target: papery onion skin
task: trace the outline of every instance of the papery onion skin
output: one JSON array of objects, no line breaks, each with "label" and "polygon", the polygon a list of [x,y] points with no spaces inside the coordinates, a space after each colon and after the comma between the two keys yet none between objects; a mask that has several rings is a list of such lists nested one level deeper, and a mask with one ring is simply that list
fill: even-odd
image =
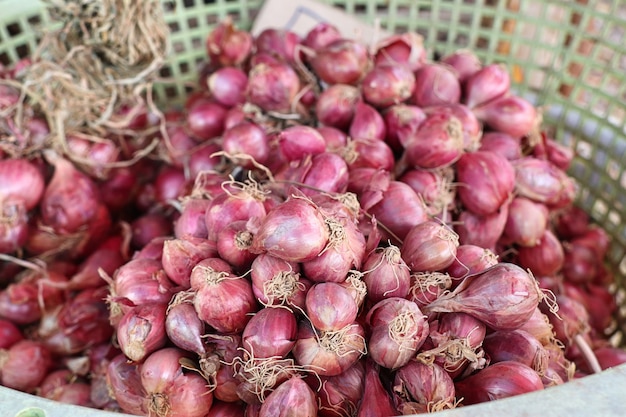
[{"label": "papery onion skin", "polygon": [[439,223],[433,220],[428,220],[411,228],[405,237],[401,249],[402,257],[406,263],[414,272],[432,271],[438,271],[446,268],[451,265],[455,258],[457,247],[459,246],[458,237],[455,233],[446,226]]},{"label": "papery onion skin", "polygon": [[255,314],[250,320],[243,331],[242,338],[242,342],[243,348],[249,352],[256,358],[283,357],[287,355],[294,346],[297,333],[297,324],[295,315],[289,310],[281,308],[264,308]]},{"label": "papery onion skin", "polygon": [[364,388],[363,393],[356,416],[359,417],[369,417],[392,416],[397,414],[391,398],[385,389],[380,379],[380,371],[375,363],[370,360],[366,360],[366,366]]},{"label": "papery onion skin", "polygon": [[145,405],[146,409],[160,417],[204,417],[209,411],[212,405],[213,397],[206,384],[206,380],[196,373],[184,374],[180,362],[186,355],[184,351],[174,348],[163,348],[149,355],[140,368],[141,382],[146,392]]},{"label": "papery onion skin", "polygon": [[336,331],[341,329],[353,322],[356,318],[358,312],[358,308],[355,301],[348,291],[348,290],[336,283],[328,282],[314,284],[307,293],[305,303],[307,314],[313,326],[317,329],[323,331]]},{"label": "papery onion skin", "polygon": [[564,251],[561,243],[555,235],[548,229],[544,233],[536,245],[528,247],[519,247],[517,258],[520,266],[531,269],[533,273],[539,276],[551,276],[558,272],[563,266],[565,258]]},{"label": "papery onion skin", "polygon": [[127,312],[122,318],[117,327],[117,339],[124,354],[130,359],[134,361],[140,362],[148,355],[164,346],[167,342],[167,338],[165,324],[166,311],[167,305],[158,303],[150,303],[138,306]]},{"label": "papery onion skin", "polygon": [[358,42],[348,39],[341,38],[334,41],[317,51],[315,56],[311,60],[311,64],[314,71],[320,79],[329,84],[356,84],[363,76],[369,61],[369,55],[364,45]]},{"label": "papery onion skin", "polygon": [[426,313],[437,312],[464,312],[481,320],[493,329],[500,330],[510,330],[518,328],[530,319],[538,305],[542,297],[534,277],[515,264],[501,262],[480,273],[468,277],[451,293],[445,297],[441,297],[423,308]]},{"label": "papery onion skin", "polygon": [[365,332],[362,326],[356,321],[338,332],[322,332],[314,330],[307,321],[301,321],[299,325],[297,339],[292,351],[293,356],[298,364],[304,366],[311,366],[315,368],[318,375],[325,376],[335,376],[344,372],[360,359],[365,352],[366,347],[365,340]]},{"label": "papery onion skin", "polygon": [[307,384],[299,376],[294,376],[277,387],[266,399],[259,411],[258,417],[317,417],[318,407],[315,394]]},{"label": "papery onion skin", "polygon": [[465,208],[479,215],[487,215],[496,212],[511,194],[516,184],[515,179],[515,170],[509,161],[503,157],[492,152],[481,151],[470,153],[465,153],[456,164],[457,176],[457,181],[461,184],[458,189],[458,195]]},{"label": "papery onion skin", "polygon": [[32,209],[38,205],[44,193],[45,182],[42,172],[32,163],[25,159],[4,159],[0,161],[0,201],[19,200],[23,200],[25,208],[28,210]]},{"label": "papery onion skin", "polygon": [[427,365],[417,361],[412,361],[397,370],[394,379],[393,390],[397,397],[404,401],[414,402],[422,406],[424,413],[428,411],[436,404],[441,404],[448,408],[452,408],[455,401],[455,390],[453,380],[445,370],[437,364]]},{"label": "papery onion skin", "polygon": [[525,365],[516,362],[506,361],[491,365],[475,374],[456,383],[456,393],[458,397],[463,397],[463,404],[473,404],[505,398],[534,391],[543,390],[543,384],[541,378],[536,371]]},{"label": "papery onion skin", "polygon": [[250,251],[254,253],[266,253],[291,262],[304,262],[318,256],[327,244],[329,232],[324,219],[315,205],[301,198],[291,198],[269,212],[258,230],[254,235],[253,241]]},{"label": "papery onion skin", "polygon": [[415,352],[420,348],[428,336],[429,326],[425,316],[414,302],[399,297],[389,297],[375,304],[369,311],[366,318],[371,333],[368,343],[368,353],[370,358],[379,365],[389,369],[396,369],[405,365],[415,356]]},{"label": "papery onion skin", "polygon": [[2,351],[0,357],[0,382],[3,386],[25,392],[33,392],[39,385],[53,365],[51,353],[48,350],[42,343],[26,339],[14,343],[7,351]]}]

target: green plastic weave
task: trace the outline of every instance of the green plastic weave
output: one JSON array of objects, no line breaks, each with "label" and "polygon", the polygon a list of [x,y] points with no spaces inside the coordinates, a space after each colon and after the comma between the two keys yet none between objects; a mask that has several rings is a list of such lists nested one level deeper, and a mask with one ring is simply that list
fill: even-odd
[{"label": "green plastic weave", "polygon": [[[379,20],[382,27],[392,32],[415,31],[423,35],[432,58],[464,47],[474,50],[484,62],[502,62],[509,65],[517,92],[544,108],[544,122],[560,142],[575,150],[576,158],[570,171],[580,185],[578,204],[609,232],[613,240],[608,260],[623,293],[626,282],[626,130],[626,2],[622,0],[349,0],[340,1],[324,0],[370,23]],[[195,80],[199,63],[205,59],[204,40],[212,25],[229,15],[241,28],[250,28],[262,0],[171,0],[164,3],[171,31],[172,53],[169,65],[161,74],[176,81],[171,84],[157,86],[155,96],[168,103],[180,102],[185,94],[185,82]],[[38,28],[51,24],[42,4],[34,0],[0,0],[0,63],[8,64],[32,52],[36,44]],[[622,317],[626,317],[626,303],[623,296],[618,295],[622,308]],[[622,333],[626,331],[624,320],[620,320]]]}]

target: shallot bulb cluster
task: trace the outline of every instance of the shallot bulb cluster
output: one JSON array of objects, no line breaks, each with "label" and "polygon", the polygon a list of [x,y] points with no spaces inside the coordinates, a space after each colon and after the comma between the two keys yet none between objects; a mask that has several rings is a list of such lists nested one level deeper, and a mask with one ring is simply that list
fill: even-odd
[{"label": "shallot bulb cluster", "polygon": [[[158,417],[224,415],[278,417],[297,409],[298,415],[330,417],[426,413],[536,391],[589,373],[626,361],[622,351],[613,350],[603,338],[618,305],[608,288],[614,282],[603,261],[609,246],[609,236],[573,205],[577,185],[566,173],[572,154],[542,131],[537,108],[514,93],[506,66],[481,63],[471,51],[461,51],[431,62],[419,34],[395,34],[371,48],[343,36],[338,28],[322,23],[302,37],[288,30],[267,29],[255,37],[226,20],[212,29],[206,40],[208,62],[183,109],[166,111],[151,157],[126,166],[78,166],[73,159],[49,152],[36,160],[2,157],[0,165],[0,241],[0,382],[7,386],[77,404]],[[98,153],[77,140],[72,145],[84,155]],[[47,266],[18,258],[23,254],[47,260]]]}]

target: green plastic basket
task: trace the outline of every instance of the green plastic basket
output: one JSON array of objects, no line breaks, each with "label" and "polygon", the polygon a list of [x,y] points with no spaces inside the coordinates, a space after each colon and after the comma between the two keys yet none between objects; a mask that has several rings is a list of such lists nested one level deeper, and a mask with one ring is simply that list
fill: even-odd
[{"label": "green plastic basket", "polygon": [[[473,49],[484,63],[501,62],[509,65],[516,92],[544,108],[544,123],[561,143],[573,149],[576,155],[570,173],[581,185],[577,204],[612,235],[612,243],[607,262],[617,279],[616,295],[621,307],[614,337],[615,343],[625,345],[622,336],[626,331],[626,171],[626,0],[319,0],[341,9],[369,23],[377,21],[390,32],[415,31],[423,35],[431,58],[462,48]],[[186,93],[185,84],[196,79],[200,63],[206,59],[204,45],[205,37],[213,25],[229,15],[240,28],[250,28],[263,1],[259,0],[171,0],[163,2],[171,32],[172,54],[168,66],[162,70],[162,76],[174,79],[174,83],[156,86],[156,98],[163,103],[181,103]],[[626,415],[626,405],[621,397],[626,390],[626,367],[623,366],[558,387],[505,400],[438,413],[437,415],[455,417],[475,415],[494,416],[506,413],[512,417],[526,415],[617,416]],[[0,63],[10,64],[34,51],[41,28],[51,24],[42,3],[35,0],[0,0]],[[0,415],[5,416],[96,416],[119,415],[93,410],[78,409],[0,388]],[[36,405],[42,414],[17,414],[29,405]]]}]

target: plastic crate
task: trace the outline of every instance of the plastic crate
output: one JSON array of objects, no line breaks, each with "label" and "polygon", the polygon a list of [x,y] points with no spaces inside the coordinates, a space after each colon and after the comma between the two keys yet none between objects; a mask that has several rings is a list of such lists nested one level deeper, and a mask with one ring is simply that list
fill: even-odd
[{"label": "plastic crate", "polygon": [[[626,330],[626,187],[626,11],[626,1],[618,0],[321,0],[371,23],[378,20],[383,28],[391,32],[415,31],[423,35],[431,58],[462,48],[473,49],[484,63],[501,62],[510,66],[515,91],[544,109],[544,123],[559,141],[575,151],[576,156],[569,173],[578,181],[580,188],[577,204],[610,234],[612,243],[607,262],[617,279],[616,296],[621,306],[612,341],[623,346],[622,336]],[[171,32],[172,53],[167,67],[162,70],[162,75],[176,80],[172,84],[156,86],[156,99],[169,104],[182,101],[186,93],[185,83],[195,80],[200,63],[205,60],[204,40],[211,27],[229,15],[240,28],[250,28],[263,0],[170,0],[163,2]],[[508,415],[512,417],[530,415],[557,416],[626,416],[626,402],[621,398],[626,390],[626,365],[598,374],[543,391],[498,401],[436,413],[443,417]],[[34,51],[41,28],[51,24],[42,2],[35,0],[0,0],[0,64],[10,64]],[[59,404],[0,387],[0,415],[14,417],[82,415],[95,417],[121,415]],[[19,412],[30,406],[36,407],[29,411]]]}]

